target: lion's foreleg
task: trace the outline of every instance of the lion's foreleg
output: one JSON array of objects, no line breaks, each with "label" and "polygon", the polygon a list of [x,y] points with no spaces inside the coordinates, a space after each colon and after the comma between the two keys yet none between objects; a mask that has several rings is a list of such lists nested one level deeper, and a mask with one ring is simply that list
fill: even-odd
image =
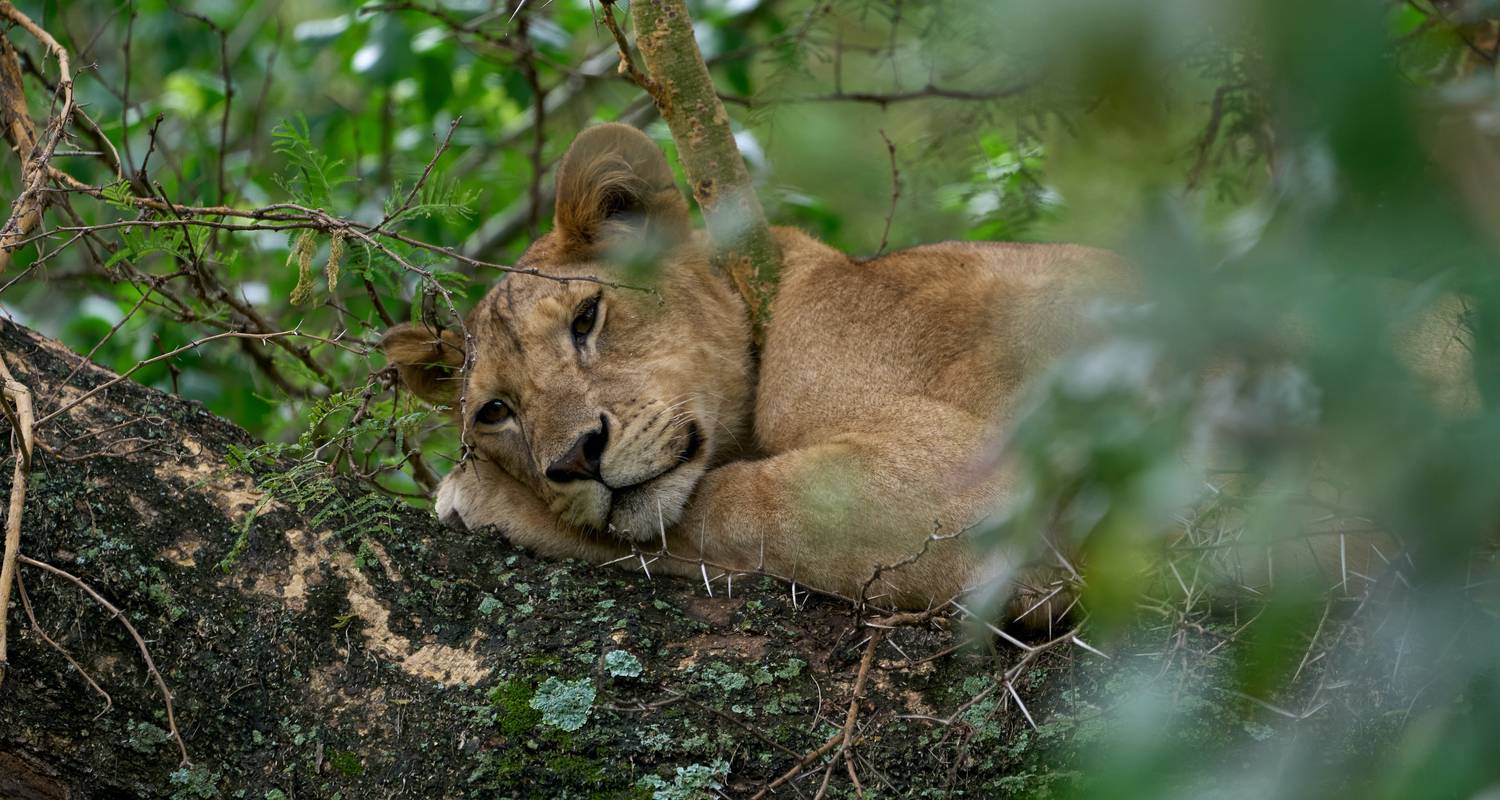
[{"label": "lion's foreleg", "polygon": [[734,463],[709,472],[671,538],[674,551],[737,570],[768,573],[822,591],[908,608],[944,603],[967,588],[985,572],[983,560],[963,537],[933,537],[935,530],[954,533],[983,507],[984,491],[953,493],[935,473],[889,455],[900,450],[877,439],[843,439],[755,461]]}]

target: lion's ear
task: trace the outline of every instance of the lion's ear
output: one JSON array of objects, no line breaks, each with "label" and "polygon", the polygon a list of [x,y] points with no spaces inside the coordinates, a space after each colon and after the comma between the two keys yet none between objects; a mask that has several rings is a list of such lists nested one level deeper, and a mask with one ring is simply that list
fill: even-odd
[{"label": "lion's ear", "polygon": [[641,131],[628,125],[612,123],[594,126],[580,133],[558,166],[555,223],[565,249],[594,253],[619,247],[638,251],[643,245],[653,250],[666,248],[684,239],[690,228],[688,207],[661,149]]},{"label": "lion's ear", "polygon": [[432,404],[450,403],[458,396],[459,376],[464,360],[463,339],[459,333],[450,329],[439,331],[416,323],[403,323],[389,330],[381,340],[380,347],[390,363],[396,366],[402,382],[418,397]]}]

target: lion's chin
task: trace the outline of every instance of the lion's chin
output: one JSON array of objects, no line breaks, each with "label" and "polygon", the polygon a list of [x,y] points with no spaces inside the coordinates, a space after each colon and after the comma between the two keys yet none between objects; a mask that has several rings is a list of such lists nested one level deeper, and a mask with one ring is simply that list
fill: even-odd
[{"label": "lion's chin", "polygon": [[610,530],[622,539],[642,543],[661,541],[665,532],[679,521],[693,490],[704,471],[700,464],[685,463],[670,472],[643,484],[615,492],[609,519]]}]

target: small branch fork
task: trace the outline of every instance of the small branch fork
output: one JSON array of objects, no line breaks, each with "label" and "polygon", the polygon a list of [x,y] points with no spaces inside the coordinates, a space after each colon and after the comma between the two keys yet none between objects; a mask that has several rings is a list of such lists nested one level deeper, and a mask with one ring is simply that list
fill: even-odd
[{"label": "small branch fork", "polygon": [[852,747],[861,704],[868,675],[878,648],[885,635],[884,630],[876,629],[870,636],[865,648],[851,693],[851,699],[842,729],[838,735],[840,739],[838,751],[825,768],[823,778],[814,800],[820,800],[825,794],[836,763],[842,760],[846,767],[848,775],[859,796],[864,797],[863,789],[853,763]]},{"label": "small branch fork", "polygon": [[138,647],[148,671],[156,684],[163,699],[169,732],[178,747],[183,765],[190,763],[186,747],[177,726],[171,692],[157,666],[143,637],[119,608],[113,605],[98,592],[81,579],[59,568],[22,554],[18,556],[19,562],[47,572],[70,581],[86,593],[114,619],[119,621],[125,628]]},{"label": "small branch fork", "polygon": [[16,579],[17,592],[24,612],[34,633],[63,657],[104,700],[105,705],[94,718],[96,720],[110,710],[113,705],[112,697],[97,682],[82,665],[77,662],[67,650],[46,633],[35,616],[24,582],[18,573]]},{"label": "small branch fork", "polygon": [[617,0],[600,0],[602,8],[602,17],[617,46],[620,58],[618,69],[619,74],[646,92],[657,106],[661,107],[667,101],[658,84],[637,65],[631,53],[631,47],[627,38],[614,14],[614,6]]},{"label": "small branch fork", "polygon": [[[17,128],[29,128],[30,122],[25,105],[25,98],[18,85],[5,87],[3,94],[7,108],[4,113],[8,125],[5,134],[18,149],[18,153],[23,159],[22,190],[12,205],[10,217],[0,229],[0,272],[9,266],[10,255],[22,240],[40,224],[45,200],[43,193],[51,176],[50,161],[74,111],[73,84],[68,53],[53,37],[7,1],[0,1],[0,17],[21,28],[39,41],[58,62],[59,76],[53,114],[49,120],[39,146],[31,146],[27,152],[21,150],[28,135]],[[14,53],[8,41],[4,48]]]}]

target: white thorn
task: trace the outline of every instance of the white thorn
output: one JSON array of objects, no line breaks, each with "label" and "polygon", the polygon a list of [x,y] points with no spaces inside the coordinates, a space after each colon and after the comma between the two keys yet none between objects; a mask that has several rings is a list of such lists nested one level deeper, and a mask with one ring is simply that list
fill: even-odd
[{"label": "white thorn", "polygon": [[1032,728],[1036,730],[1037,726],[1029,711],[1014,688],[1013,684],[1007,680],[1005,686]]},{"label": "white thorn", "polygon": [[1109,659],[1109,656],[1095,648],[1089,645],[1078,637],[1075,635],[1070,638],[1072,642],[1082,648],[1103,658]]}]

